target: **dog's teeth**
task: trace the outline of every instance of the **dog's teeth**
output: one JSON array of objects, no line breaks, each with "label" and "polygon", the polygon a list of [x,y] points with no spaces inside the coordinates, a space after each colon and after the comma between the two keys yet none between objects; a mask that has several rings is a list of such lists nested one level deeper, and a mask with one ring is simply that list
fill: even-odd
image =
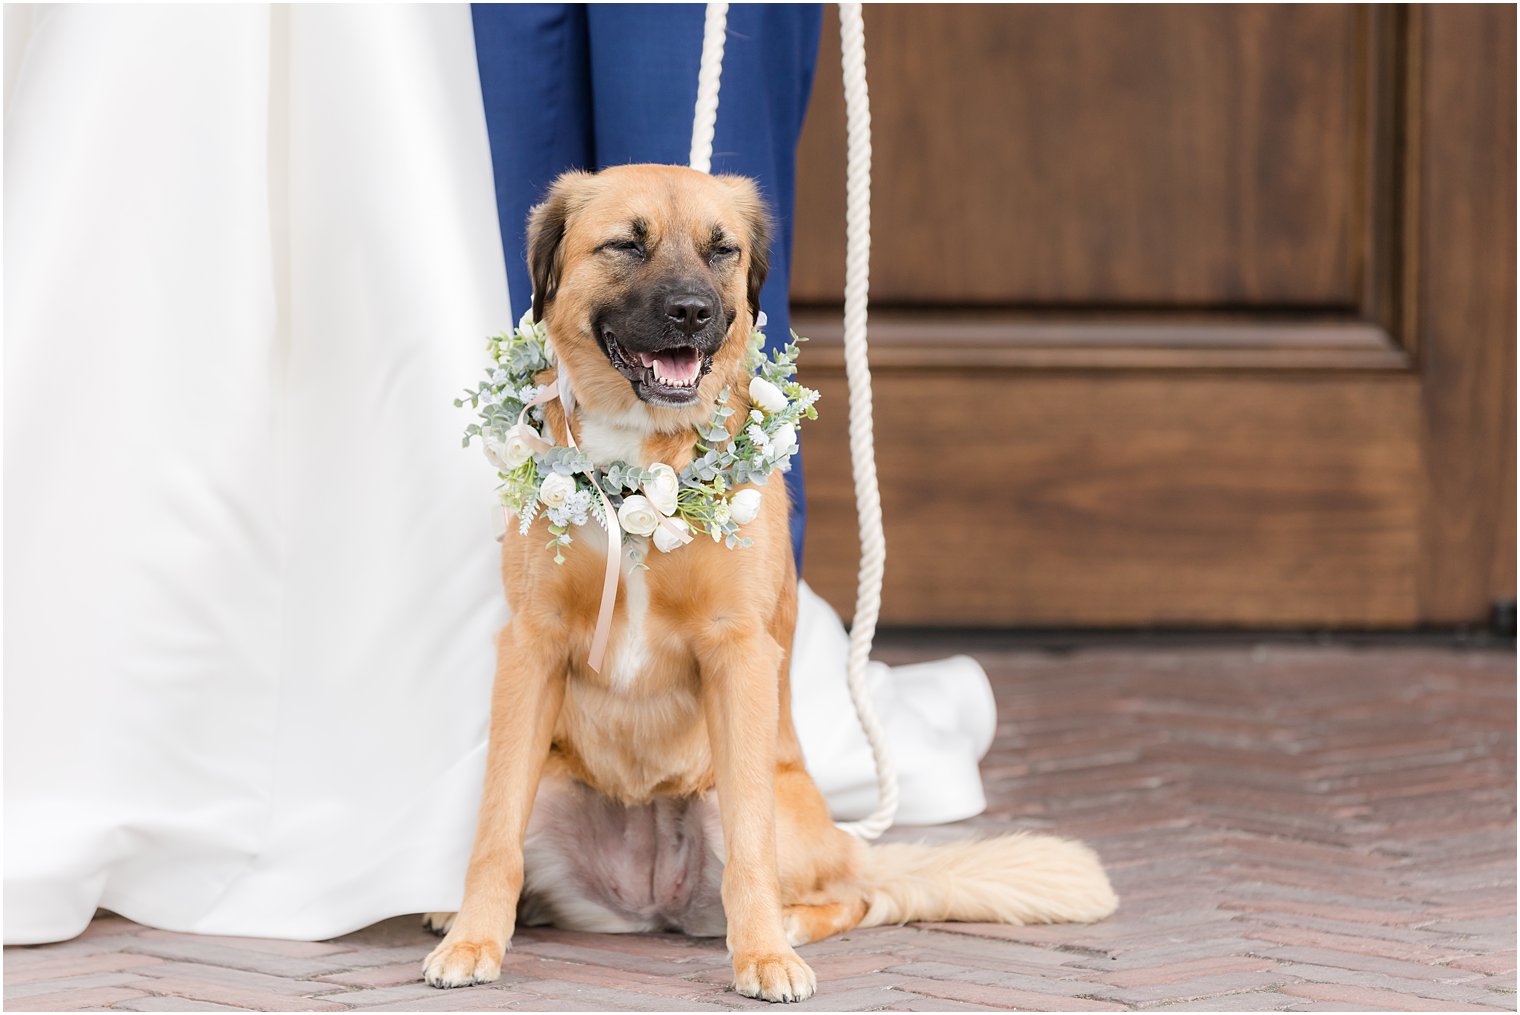
[{"label": "dog's teeth", "polygon": [[684,388],[692,386],[692,380],[683,380],[667,374],[661,370],[657,360],[653,370],[655,378],[662,383],[670,386]]}]

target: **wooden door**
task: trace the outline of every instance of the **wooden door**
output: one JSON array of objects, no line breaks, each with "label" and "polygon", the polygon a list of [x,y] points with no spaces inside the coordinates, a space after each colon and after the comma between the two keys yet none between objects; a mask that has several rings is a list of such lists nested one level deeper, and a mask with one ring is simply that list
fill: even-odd
[{"label": "wooden door", "polygon": [[[875,148],[871,334],[878,453],[890,548],[883,620],[904,625],[1399,627],[1483,623],[1496,600],[1514,600],[1515,20],[1514,7],[868,5],[866,27]],[[835,17],[829,13],[800,161],[793,291],[797,330],[813,338],[802,371],[826,396],[807,446],[810,519],[804,576],[848,614],[857,559],[838,312],[843,276],[843,118]]]}]

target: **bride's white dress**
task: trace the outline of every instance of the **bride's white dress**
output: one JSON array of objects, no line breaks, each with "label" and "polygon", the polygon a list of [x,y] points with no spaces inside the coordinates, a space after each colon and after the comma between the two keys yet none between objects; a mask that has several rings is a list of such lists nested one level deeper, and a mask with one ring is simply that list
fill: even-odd
[{"label": "bride's white dress", "polygon": [[[163,929],[319,939],[397,914],[456,908],[478,802],[494,632],[506,617],[497,578],[494,479],[478,452],[459,449],[463,415],[450,401],[481,369],[484,336],[510,324],[468,8],[462,7],[10,7],[5,8],[5,941],[56,941],[79,933],[99,905]],[[901,821],[924,823],[967,817],[984,807],[976,764],[993,736],[992,696],[977,664],[964,659],[871,674],[903,776]],[[843,684],[845,635],[834,612],[804,586],[793,677],[796,720],[812,770],[840,817],[862,816],[875,803],[874,773]]]}]

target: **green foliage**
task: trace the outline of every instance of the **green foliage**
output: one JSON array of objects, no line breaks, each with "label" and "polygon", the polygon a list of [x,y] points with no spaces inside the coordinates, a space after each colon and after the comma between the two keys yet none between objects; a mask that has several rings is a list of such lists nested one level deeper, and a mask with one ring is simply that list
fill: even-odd
[{"label": "green foliage", "polygon": [[[793,332],[791,341],[768,357],[764,352],[765,335],[757,329],[750,333],[745,367],[783,392],[787,405],[775,413],[753,406],[745,419],[736,420],[729,389],[719,391],[709,420],[695,429],[695,458],[678,475],[675,515],[685,520],[694,533],[701,532],[732,549],[752,545],[733,515],[732,497],[737,487],[764,485],[774,471],[787,471],[797,450],[796,433],[803,420],[816,419],[817,392],[795,381],[800,338]],[[570,528],[593,519],[606,527],[607,521],[598,489],[606,495],[615,512],[625,497],[641,491],[656,475],[636,464],[616,461],[601,470],[579,449],[555,446],[499,473],[501,502],[519,519],[519,530],[525,536],[541,513],[547,518],[550,538],[545,547],[563,564],[565,547],[573,542]],[[489,450],[506,448],[521,419],[541,431],[545,418],[540,407],[524,408],[550,380],[539,376],[554,366],[553,347],[544,328],[525,314],[515,331],[490,338],[487,347],[491,362],[482,381],[453,402],[458,407],[471,406],[478,419],[464,428],[463,446],[478,438]],[[552,507],[539,498],[545,478],[557,474],[575,479],[574,494]]]}]

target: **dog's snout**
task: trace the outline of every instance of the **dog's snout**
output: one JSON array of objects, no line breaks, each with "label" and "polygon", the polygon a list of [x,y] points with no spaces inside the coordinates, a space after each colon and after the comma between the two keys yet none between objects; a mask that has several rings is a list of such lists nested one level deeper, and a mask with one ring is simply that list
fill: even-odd
[{"label": "dog's snout", "polygon": [[713,317],[715,310],[714,301],[708,297],[688,291],[669,295],[665,302],[665,315],[689,337],[705,327]]}]

